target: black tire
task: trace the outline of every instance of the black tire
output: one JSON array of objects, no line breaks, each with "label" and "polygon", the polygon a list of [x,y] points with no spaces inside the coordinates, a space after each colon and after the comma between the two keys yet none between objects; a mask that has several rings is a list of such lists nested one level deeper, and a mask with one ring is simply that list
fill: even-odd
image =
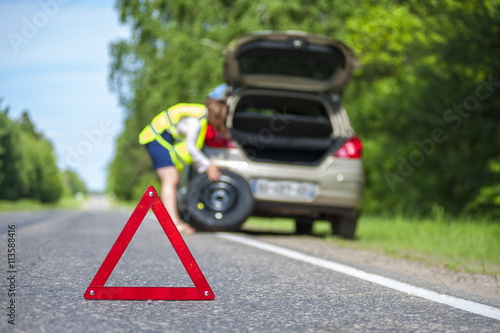
[{"label": "black tire", "polygon": [[358,216],[339,216],[331,221],[332,230],[332,234],[337,235],[343,238],[348,239],[353,239],[355,235],[356,228]]},{"label": "black tire", "polygon": [[208,231],[231,231],[238,230],[251,213],[253,208],[253,197],[249,186],[245,180],[240,176],[224,169],[218,182],[211,182],[207,177],[206,173],[195,176],[190,183],[187,195],[187,203],[189,219],[189,223],[198,229]]},{"label": "black tire", "polygon": [[303,235],[311,235],[313,226],[314,218],[302,217],[300,218],[296,218],[295,220],[296,230],[296,234]]}]

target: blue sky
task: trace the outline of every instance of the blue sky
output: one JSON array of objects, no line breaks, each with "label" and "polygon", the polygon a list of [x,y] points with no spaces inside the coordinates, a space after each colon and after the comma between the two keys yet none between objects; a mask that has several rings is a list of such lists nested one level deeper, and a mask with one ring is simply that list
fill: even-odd
[{"label": "blue sky", "polygon": [[109,43],[129,36],[129,28],[118,23],[118,15],[114,7],[114,0],[92,1],[64,0],[36,0],[6,1],[0,0],[0,98],[4,98],[1,107],[10,106],[9,117],[17,120],[24,110],[28,110],[32,120],[40,131],[53,143],[60,169],[70,168],[76,171],[91,190],[104,190],[106,182],[106,169],[114,153],[115,141],[122,129],[124,112],[119,106],[117,96],[108,89],[109,63]]}]

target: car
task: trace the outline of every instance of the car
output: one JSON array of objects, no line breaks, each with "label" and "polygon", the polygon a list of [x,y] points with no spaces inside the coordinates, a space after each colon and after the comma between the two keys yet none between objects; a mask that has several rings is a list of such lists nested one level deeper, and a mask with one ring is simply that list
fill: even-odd
[{"label": "car", "polygon": [[210,182],[205,174],[198,174],[190,167],[182,174],[178,194],[179,210],[186,220],[198,229],[213,231],[237,231],[249,216],[285,217],[294,219],[298,233],[311,233],[314,220],[326,220],[331,222],[333,233],[345,238],[353,238],[360,213],[365,180],[362,156],[362,143],[352,128],[346,111],[341,102],[342,91],[350,80],[357,61],[351,49],[343,43],[324,36],[294,31],[266,31],[239,36],[223,49],[225,84],[223,91],[228,107],[227,125],[231,134],[230,138],[222,137],[210,127],[207,131],[204,152],[215,164],[224,169],[219,182]]}]

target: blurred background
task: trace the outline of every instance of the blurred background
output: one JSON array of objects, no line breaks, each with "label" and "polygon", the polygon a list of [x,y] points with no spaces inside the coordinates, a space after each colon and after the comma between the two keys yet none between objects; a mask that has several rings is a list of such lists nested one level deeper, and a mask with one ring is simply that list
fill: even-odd
[{"label": "blurred background", "polygon": [[100,1],[26,1],[0,2],[0,99],[0,199],[13,200],[28,198],[44,202],[56,202],[65,196],[91,191],[112,193],[121,200],[137,201],[148,184],[158,184],[148,156],[137,140],[137,134],[158,112],[178,102],[202,102],[213,88],[224,82],[221,49],[240,34],[261,30],[297,30],[326,35],[344,42],[354,50],[360,65],[342,97],[353,126],[363,143],[367,182],[363,209],[364,213],[438,217],[455,216],[499,218],[500,212],[500,0],[461,1],[455,0],[436,1],[430,0],[408,1],[272,0],[148,1],[144,0]]},{"label": "blurred background", "polygon": [[[64,195],[61,189],[68,190],[60,183],[59,171],[73,179],[79,178],[90,191],[104,191],[107,175],[106,166],[114,153],[114,142],[122,127],[124,112],[119,108],[116,96],[109,89],[107,80],[110,60],[108,43],[130,35],[129,29],[120,24],[113,1],[57,1],[48,0],[0,1],[0,108],[1,112],[0,147],[0,198],[11,199],[31,197],[49,203]],[[83,191],[81,183],[78,189],[73,188],[71,192]],[[21,127],[13,126],[13,122],[19,123]],[[66,179],[64,184],[73,182]]]}]

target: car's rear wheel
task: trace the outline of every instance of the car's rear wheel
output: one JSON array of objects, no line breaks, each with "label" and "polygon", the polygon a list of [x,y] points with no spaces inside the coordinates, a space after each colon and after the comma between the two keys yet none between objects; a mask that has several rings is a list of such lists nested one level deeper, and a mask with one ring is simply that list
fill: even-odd
[{"label": "car's rear wheel", "polygon": [[190,224],[199,229],[209,231],[231,231],[238,230],[243,222],[248,218],[253,208],[253,197],[248,184],[241,176],[226,170],[222,170],[220,179],[216,182],[211,182],[205,173],[195,176],[190,183],[187,195],[187,206]]},{"label": "car's rear wheel", "polygon": [[359,216],[352,216],[346,215],[348,216],[342,216],[336,217],[331,220],[332,234],[337,235],[343,238],[350,239],[354,238],[358,217]]},{"label": "car's rear wheel", "polygon": [[295,218],[296,232],[296,234],[308,235],[312,234],[312,231],[314,220],[313,218],[305,217]]}]

